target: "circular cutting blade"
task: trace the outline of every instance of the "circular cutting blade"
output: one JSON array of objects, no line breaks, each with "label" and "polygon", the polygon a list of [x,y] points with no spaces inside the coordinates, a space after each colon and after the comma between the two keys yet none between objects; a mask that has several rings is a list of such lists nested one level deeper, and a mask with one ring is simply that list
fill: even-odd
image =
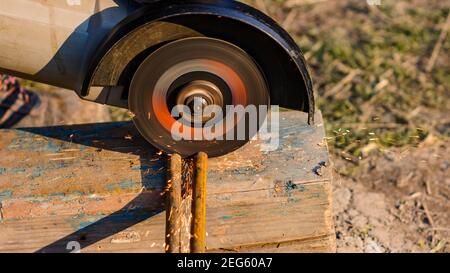
[{"label": "circular cutting blade", "polygon": [[[249,128],[249,122],[255,122],[261,124],[264,119],[251,120],[244,118],[233,118],[233,124],[225,123],[228,112],[223,114],[224,118],[214,121],[217,128],[222,128],[222,130],[216,130],[210,135],[206,137],[204,128],[189,128],[183,127],[183,134],[173,128],[177,126],[177,117],[173,116],[171,98],[177,92],[190,82],[197,81],[209,81],[219,88],[226,104],[237,106],[244,106],[253,105],[257,107],[261,105],[269,105],[269,94],[264,77],[256,64],[248,54],[239,48],[225,41],[208,38],[200,37],[179,40],[168,44],[158,49],[145,60],[137,70],[130,87],[129,107],[135,116],[134,121],[138,129],[145,138],[155,146],[169,153],[178,153],[185,157],[202,151],[207,153],[211,156],[223,155],[235,150],[243,145],[255,135],[246,134],[244,139],[239,140],[235,133],[230,134],[230,130],[234,131],[240,122],[245,122],[245,128]],[[191,138],[180,140],[179,138],[185,136],[188,130]],[[222,109],[227,109],[222,104]]]}]

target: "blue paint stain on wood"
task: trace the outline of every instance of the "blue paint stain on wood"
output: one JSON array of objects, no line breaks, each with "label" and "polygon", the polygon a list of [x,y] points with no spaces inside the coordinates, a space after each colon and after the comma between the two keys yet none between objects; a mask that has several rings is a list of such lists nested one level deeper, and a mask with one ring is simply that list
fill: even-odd
[{"label": "blue paint stain on wood", "polygon": [[228,219],[232,219],[236,217],[241,217],[249,215],[246,213],[237,213],[239,214],[227,215],[222,217],[222,219],[226,220]]},{"label": "blue paint stain on wood", "polygon": [[36,167],[32,169],[32,173],[30,177],[32,180],[40,177],[45,175],[45,172],[55,170],[63,169],[68,167],[69,165],[68,163],[64,162],[51,162],[43,166],[36,166]]},{"label": "blue paint stain on wood", "polygon": [[133,182],[133,180],[124,180],[119,183],[120,188],[124,190],[136,188],[136,183]]},{"label": "blue paint stain on wood", "polygon": [[92,221],[90,221],[80,222],[78,226],[78,229],[82,229],[87,227],[95,223],[96,221],[94,220]]},{"label": "blue paint stain on wood", "polygon": [[13,174],[18,174],[26,172],[26,169],[21,167],[17,167],[10,169],[10,172]]},{"label": "blue paint stain on wood", "polygon": [[140,184],[140,183],[135,182],[131,179],[127,180],[123,180],[116,184],[116,183],[109,184],[105,187],[110,191],[113,191],[118,189],[125,190],[137,189],[141,187]]},{"label": "blue paint stain on wood", "polygon": [[13,194],[12,191],[8,190],[0,192],[0,201],[6,200],[7,199],[11,199]]},{"label": "blue paint stain on wood", "polygon": [[66,223],[67,221],[75,231],[85,228],[93,224],[98,221],[107,216],[108,215],[103,214],[91,215],[87,215],[83,213],[78,215],[77,216],[66,219]]},{"label": "blue paint stain on wood", "polygon": [[87,196],[88,195],[89,195],[93,193],[89,193],[80,191],[72,191],[69,193],[61,192],[57,192],[45,195],[45,197],[41,195],[25,195],[20,198],[26,199],[30,199],[30,202],[35,203],[43,203],[52,201],[57,200],[67,201],[71,200],[75,197]]}]

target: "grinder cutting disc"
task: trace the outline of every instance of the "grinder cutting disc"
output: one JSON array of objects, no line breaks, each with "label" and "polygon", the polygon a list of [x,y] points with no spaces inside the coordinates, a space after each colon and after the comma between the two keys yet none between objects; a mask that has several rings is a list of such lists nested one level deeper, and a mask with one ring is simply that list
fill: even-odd
[{"label": "grinder cutting disc", "polygon": [[[134,116],[135,125],[144,137],[156,147],[168,153],[177,153],[183,156],[189,156],[202,151],[208,153],[211,157],[223,155],[238,149],[251,139],[255,132],[249,129],[256,124],[258,128],[265,119],[265,114],[260,115],[257,119],[248,116],[240,117],[226,111],[228,105],[247,107],[251,105],[257,108],[262,105],[268,106],[270,102],[268,88],[264,77],[258,66],[246,52],[232,44],[221,40],[202,37],[177,40],[163,46],[146,58],[137,70],[130,85],[129,106]],[[199,111],[198,107],[205,109],[213,105],[224,112],[223,116]],[[246,132],[244,138],[238,136],[236,127],[245,128]],[[172,112],[175,106],[185,106],[182,111],[176,115]],[[215,126],[212,131],[210,126]],[[198,122],[193,124],[193,120]]]}]

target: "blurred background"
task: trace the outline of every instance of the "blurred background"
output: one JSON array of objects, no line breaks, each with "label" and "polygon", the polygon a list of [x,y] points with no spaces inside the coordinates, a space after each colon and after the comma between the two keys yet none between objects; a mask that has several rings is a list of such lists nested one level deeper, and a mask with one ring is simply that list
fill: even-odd
[{"label": "blurred background", "polygon": [[[309,64],[314,81],[318,107],[323,113],[335,174],[334,201],[338,252],[450,252],[450,33],[450,1],[437,0],[254,0],[245,2],[256,7],[272,17],[291,33],[300,46]],[[12,104],[4,101],[0,105],[0,127],[20,127],[99,122],[130,119],[129,113],[123,110],[80,101],[72,91],[62,92],[56,88],[20,79],[16,82],[4,75],[0,91],[0,101],[13,85],[23,87]]]}]

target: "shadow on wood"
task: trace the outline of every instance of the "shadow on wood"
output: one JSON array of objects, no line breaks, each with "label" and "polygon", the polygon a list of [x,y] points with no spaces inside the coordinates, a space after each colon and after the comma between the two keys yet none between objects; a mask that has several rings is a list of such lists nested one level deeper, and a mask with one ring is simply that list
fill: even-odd
[{"label": "shadow on wood", "polygon": [[[52,127],[31,128],[17,129],[22,131],[75,144],[79,144],[88,147],[93,147],[98,151],[107,150],[127,154],[133,154],[139,156],[139,161],[144,165],[150,159],[161,161],[161,168],[167,158],[152,146],[138,137],[138,133],[134,128],[131,122],[124,123],[113,123]],[[102,240],[127,229],[164,211],[164,206],[149,207],[149,204],[154,204],[160,200],[160,191],[156,195],[151,191],[155,189],[151,175],[146,167],[141,168],[142,193],[128,203],[121,209],[42,248],[36,252],[66,252],[70,242],[78,242],[83,249]],[[133,139],[133,145],[129,146],[125,144]]]}]

